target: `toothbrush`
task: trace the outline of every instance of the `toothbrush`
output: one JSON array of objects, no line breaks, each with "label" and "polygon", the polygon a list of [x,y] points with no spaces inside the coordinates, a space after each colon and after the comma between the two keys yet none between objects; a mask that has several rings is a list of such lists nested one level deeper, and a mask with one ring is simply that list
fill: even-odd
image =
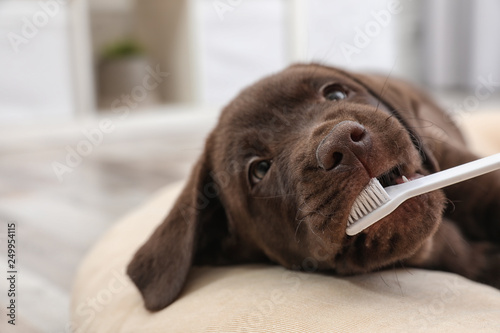
[{"label": "toothbrush", "polygon": [[400,205],[408,199],[422,194],[485,174],[495,170],[500,169],[500,153],[483,158],[409,181],[403,176],[404,183],[391,186],[384,188],[376,178],[372,178],[369,183],[362,191],[352,206],[346,231],[347,235],[352,236],[357,234],[391,213]]}]

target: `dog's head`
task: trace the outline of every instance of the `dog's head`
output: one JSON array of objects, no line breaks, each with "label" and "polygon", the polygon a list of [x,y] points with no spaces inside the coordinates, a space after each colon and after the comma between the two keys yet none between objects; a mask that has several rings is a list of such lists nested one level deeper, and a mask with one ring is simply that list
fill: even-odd
[{"label": "dog's head", "polygon": [[263,261],[267,260],[292,268],[331,270],[341,274],[362,273],[392,264],[414,255],[431,236],[440,222],[444,199],[443,193],[437,191],[408,200],[390,215],[356,236],[346,236],[347,221],[353,202],[372,177],[378,177],[384,186],[400,182],[403,176],[413,178],[437,171],[438,165],[420,132],[418,95],[383,77],[358,75],[319,65],[295,65],[246,89],[224,109],[217,126],[208,138],[204,151],[174,208],[145,244],[141,247],[128,267],[128,273],[141,292],[147,308],[154,311],[163,308],[177,298],[192,264],[203,263],[219,264]]}]

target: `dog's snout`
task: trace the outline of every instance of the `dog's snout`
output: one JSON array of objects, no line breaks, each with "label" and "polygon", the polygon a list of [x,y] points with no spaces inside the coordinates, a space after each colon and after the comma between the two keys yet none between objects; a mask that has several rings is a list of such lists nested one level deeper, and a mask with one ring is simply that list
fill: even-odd
[{"label": "dog's snout", "polygon": [[350,166],[360,162],[366,169],[367,158],[372,144],[369,133],[364,126],[357,122],[351,121],[343,121],[334,127],[320,143],[316,151],[316,156],[319,167],[325,170],[331,170],[336,168],[341,165],[345,165]]}]

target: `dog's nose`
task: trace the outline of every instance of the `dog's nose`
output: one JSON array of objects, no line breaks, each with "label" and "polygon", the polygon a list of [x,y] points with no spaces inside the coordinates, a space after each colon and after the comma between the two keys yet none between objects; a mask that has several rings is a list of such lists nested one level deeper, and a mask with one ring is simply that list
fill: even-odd
[{"label": "dog's nose", "polygon": [[366,168],[367,158],[372,145],[372,141],[368,132],[360,123],[352,121],[342,121],[334,127],[320,143],[316,151],[316,156],[318,164],[323,170],[332,170],[342,165],[351,166],[360,163]]}]

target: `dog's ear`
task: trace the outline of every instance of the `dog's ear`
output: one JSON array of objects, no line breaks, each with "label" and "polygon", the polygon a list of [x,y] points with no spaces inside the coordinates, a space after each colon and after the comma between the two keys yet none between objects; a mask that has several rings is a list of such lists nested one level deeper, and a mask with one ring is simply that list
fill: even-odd
[{"label": "dog's ear", "polygon": [[147,309],[151,311],[156,311],[162,309],[172,303],[181,291],[197,251],[203,252],[218,251],[223,238],[228,236],[227,218],[218,196],[218,188],[211,176],[210,146],[207,141],[204,153],[196,164],[186,185],[169,214],[137,252],[128,266],[127,272],[141,293]]}]

